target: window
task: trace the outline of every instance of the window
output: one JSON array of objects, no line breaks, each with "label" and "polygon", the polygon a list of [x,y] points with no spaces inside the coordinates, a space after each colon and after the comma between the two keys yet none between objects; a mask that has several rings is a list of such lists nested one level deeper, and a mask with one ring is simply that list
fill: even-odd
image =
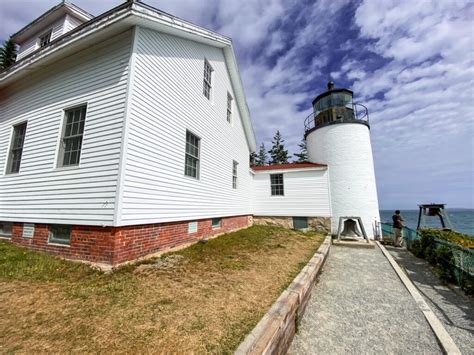
[{"label": "window", "polygon": [[24,123],[17,125],[13,127],[13,134],[7,167],[7,173],[18,173],[20,169],[21,160],[26,131],[27,125],[26,121]]},{"label": "window", "polygon": [[233,99],[231,95],[228,92],[227,94],[227,122],[231,123],[232,115],[232,103]]},{"label": "window", "polygon": [[199,177],[199,164],[200,160],[199,158],[200,142],[200,138],[188,131],[186,131],[186,142],[185,165],[185,175],[198,179]]},{"label": "window", "polygon": [[65,111],[65,119],[60,147],[59,158],[59,167],[78,165],[80,160],[85,120],[86,116],[86,105],[66,110]]},{"label": "window", "polygon": [[217,229],[221,228],[221,224],[222,220],[221,218],[212,218],[212,227],[213,229]]},{"label": "window", "polygon": [[43,47],[47,46],[50,43],[51,37],[52,32],[50,31],[39,37],[39,44],[40,48]]},{"label": "window", "polygon": [[237,187],[237,174],[238,162],[234,161],[233,162],[233,170],[232,181],[232,185],[233,189],[236,189]]},{"label": "window", "polygon": [[213,70],[207,60],[204,60],[204,71],[203,90],[204,96],[208,99],[212,98],[211,97],[212,79],[212,74]]},{"label": "window", "polygon": [[8,238],[12,236],[12,222],[1,222],[0,220],[0,237],[8,237]]},{"label": "window", "polygon": [[308,218],[306,217],[293,217],[293,228],[297,230],[303,230],[308,229]]},{"label": "window", "polygon": [[71,240],[71,235],[72,227],[69,225],[51,225],[49,229],[49,242],[51,243],[55,243],[60,244],[69,245]]},{"label": "window", "polygon": [[284,189],[283,174],[272,174],[270,175],[271,183],[271,195],[274,196],[283,196],[284,194]]}]

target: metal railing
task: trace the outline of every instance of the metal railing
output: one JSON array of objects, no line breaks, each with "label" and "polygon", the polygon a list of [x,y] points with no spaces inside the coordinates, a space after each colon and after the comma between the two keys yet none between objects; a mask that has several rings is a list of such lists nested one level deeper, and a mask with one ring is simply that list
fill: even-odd
[{"label": "metal railing", "polygon": [[[328,122],[318,123],[316,120],[316,116],[313,112],[308,115],[304,121],[305,133],[314,128],[325,126],[330,124],[339,123],[358,123],[362,122],[369,125],[369,115],[367,107],[361,104],[353,103],[352,106],[352,111],[353,113],[352,118],[347,118],[342,115]],[[344,106],[347,110],[351,110],[351,109]]]},{"label": "metal railing", "polygon": [[[436,238],[434,238],[434,244],[435,250],[444,247],[448,249],[452,258],[443,260],[445,265],[450,264],[454,270],[454,281],[467,292],[472,292],[472,282],[474,282],[474,249],[470,249],[454,243]],[[416,254],[416,248],[422,247],[420,234],[415,230],[407,227],[403,227],[402,233],[407,249]],[[394,234],[391,223],[380,223],[380,227],[384,239],[387,238],[394,239]],[[414,245],[416,240],[418,245]]]}]

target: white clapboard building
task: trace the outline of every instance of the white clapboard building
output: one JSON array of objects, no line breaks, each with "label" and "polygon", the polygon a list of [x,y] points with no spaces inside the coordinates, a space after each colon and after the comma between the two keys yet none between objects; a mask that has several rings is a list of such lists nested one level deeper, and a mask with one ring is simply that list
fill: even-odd
[{"label": "white clapboard building", "polygon": [[331,161],[251,168],[248,155],[256,149],[255,137],[231,39],[177,18],[137,1],[128,1],[96,18],[69,2],[60,3],[12,36],[19,49],[16,63],[0,73],[0,236],[17,244],[71,258],[115,265],[139,257],[247,226],[253,223],[275,223],[291,227],[312,228],[330,231],[334,215],[331,205]]}]

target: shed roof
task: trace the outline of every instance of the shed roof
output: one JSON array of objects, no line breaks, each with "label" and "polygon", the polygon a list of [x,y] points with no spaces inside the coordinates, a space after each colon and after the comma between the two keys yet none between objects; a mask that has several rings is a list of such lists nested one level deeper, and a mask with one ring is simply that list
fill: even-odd
[{"label": "shed roof", "polygon": [[325,164],[314,163],[308,162],[303,162],[301,163],[296,163],[280,164],[261,166],[251,166],[252,170],[257,171],[283,170],[297,169],[312,168],[325,168],[328,166]]}]

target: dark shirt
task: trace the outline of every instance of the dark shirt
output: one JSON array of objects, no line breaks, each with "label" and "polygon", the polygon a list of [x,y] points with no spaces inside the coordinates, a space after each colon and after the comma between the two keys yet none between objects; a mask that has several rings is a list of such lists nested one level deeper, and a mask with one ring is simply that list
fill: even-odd
[{"label": "dark shirt", "polygon": [[402,221],[404,221],[400,214],[399,216],[396,214],[392,216],[393,224],[393,228],[395,228],[402,229],[403,227]]}]

